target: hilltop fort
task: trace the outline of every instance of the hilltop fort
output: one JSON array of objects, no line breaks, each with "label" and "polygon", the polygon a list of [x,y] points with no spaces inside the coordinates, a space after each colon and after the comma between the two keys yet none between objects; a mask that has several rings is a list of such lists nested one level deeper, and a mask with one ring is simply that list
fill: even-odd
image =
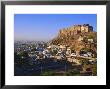
[{"label": "hilltop fort", "polygon": [[81,49],[85,49],[94,51],[96,54],[97,48],[97,32],[94,31],[92,26],[91,26],[88,24],[85,24],[81,25],[74,25],[70,27],[61,29],[60,30],[58,34],[58,36],[53,39],[52,39],[50,43],[54,45],[61,45],[70,47],[72,51],[73,50],[80,51]]},{"label": "hilltop fort", "polygon": [[66,28],[61,29],[59,33],[59,36],[65,35],[66,36],[71,35],[75,35],[81,33],[93,32],[93,27],[88,24],[85,24],[81,25],[76,25]]}]

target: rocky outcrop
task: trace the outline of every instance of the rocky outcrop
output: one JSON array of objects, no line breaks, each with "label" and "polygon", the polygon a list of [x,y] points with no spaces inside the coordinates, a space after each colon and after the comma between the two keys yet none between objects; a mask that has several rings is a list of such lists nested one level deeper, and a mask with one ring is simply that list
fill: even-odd
[{"label": "rocky outcrop", "polygon": [[71,27],[67,28],[65,28],[61,29],[57,37],[50,41],[52,42],[49,43],[56,45],[60,44],[61,45],[69,46],[72,50],[76,50],[79,51],[83,48],[89,49],[95,51],[96,53],[97,49],[97,32],[95,32],[93,31],[93,27],[88,24],[84,24],[82,25],[75,25]]}]

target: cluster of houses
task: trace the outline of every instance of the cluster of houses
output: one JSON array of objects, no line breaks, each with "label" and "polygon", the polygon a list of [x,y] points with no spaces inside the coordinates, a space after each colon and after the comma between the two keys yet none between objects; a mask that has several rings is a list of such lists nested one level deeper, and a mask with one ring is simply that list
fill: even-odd
[{"label": "cluster of houses", "polygon": [[50,58],[63,59],[65,55],[66,58],[66,54],[67,55],[71,54],[71,52],[70,48],[66,48],[65,46],[61,45],[60,46],[56,45],[51,45],[45,48],[37,47],[36,46],[36,50],[34,51],[29,52],[28,55],[31,57],[35,57],[36,55],[36,59],[43,59]]},{"label": "cluster of houses", "polygon": [[[74,59],[76,56],[77,58],[77,53],[76,52],[72,52],[70,48],[71,47],[67,47],[64,45],[51,45],[46,48],[44,48],[36,47],[36,50],[34,51],[29,52],[28,54],[30,57],[34,57],[36,60],[39,59],[46,59],[47,57],[47,59],[51,58],[55,59],[64,60],[69,58]],[[82,52],[84,53],[78,55],[86,57],[92,57],[92,53],[90,52],[84,52],[86,53]]]},{"label": "cluster of houses", "polygon": [[66,60],[70,62],[76,62],[78,65],[79,61],[79,59],[78,61],[76,57],[78,56],[89,57],[91,57],[92,59],[93,53],[89,52],[81,52],[80,54],[76,54],[78,53],[72,50],[71,49],[70,47],[65,45],[59,45],[61,44],[58,45],[47,45],[46,47],[42,46],[38,46],[34,47],[34,51],[33,48],[33,46],[31,45],[23,45],[17,49],[18,51],[17,50],[18,55],[20,53],[18,52],[25,51],[28,53],[29,58],[34,59],[32,60],[47,59],[62,60]]}]

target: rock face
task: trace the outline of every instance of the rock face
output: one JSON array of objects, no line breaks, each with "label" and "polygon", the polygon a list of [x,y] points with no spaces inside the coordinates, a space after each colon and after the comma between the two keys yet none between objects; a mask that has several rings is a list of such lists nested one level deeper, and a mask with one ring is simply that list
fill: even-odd
[{"label": "rock face", "polygon": [[80,51],[82,49],[87,49],[92,50],[97,53],[97,32],[95,32],[93,31],[93,27],[88,24],[84,24],[82,25],[75,25],[71,27],[67,28],[64,28],[60,30],[58,36],[52,40],[51,41],[50,43],[56,45],[60,45],[58,44],[68,46],[72,49],[70,50]]}]

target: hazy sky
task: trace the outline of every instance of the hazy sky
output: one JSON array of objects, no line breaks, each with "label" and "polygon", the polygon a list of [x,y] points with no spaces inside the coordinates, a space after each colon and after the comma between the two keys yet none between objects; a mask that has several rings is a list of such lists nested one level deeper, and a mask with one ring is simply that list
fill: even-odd
[{"label": "hazy sky", "polygon": [[94,31],[97,31],[97,15],[95,14],[15,14],[14,17],[14,36],[15,40],[34,40],[39,41],[43,40],[43,41],[52,39],[53,38],[57,35],[60,29],[72,26],[72,25],[85,24],[90,24],[92,27],[93,25]]}]

